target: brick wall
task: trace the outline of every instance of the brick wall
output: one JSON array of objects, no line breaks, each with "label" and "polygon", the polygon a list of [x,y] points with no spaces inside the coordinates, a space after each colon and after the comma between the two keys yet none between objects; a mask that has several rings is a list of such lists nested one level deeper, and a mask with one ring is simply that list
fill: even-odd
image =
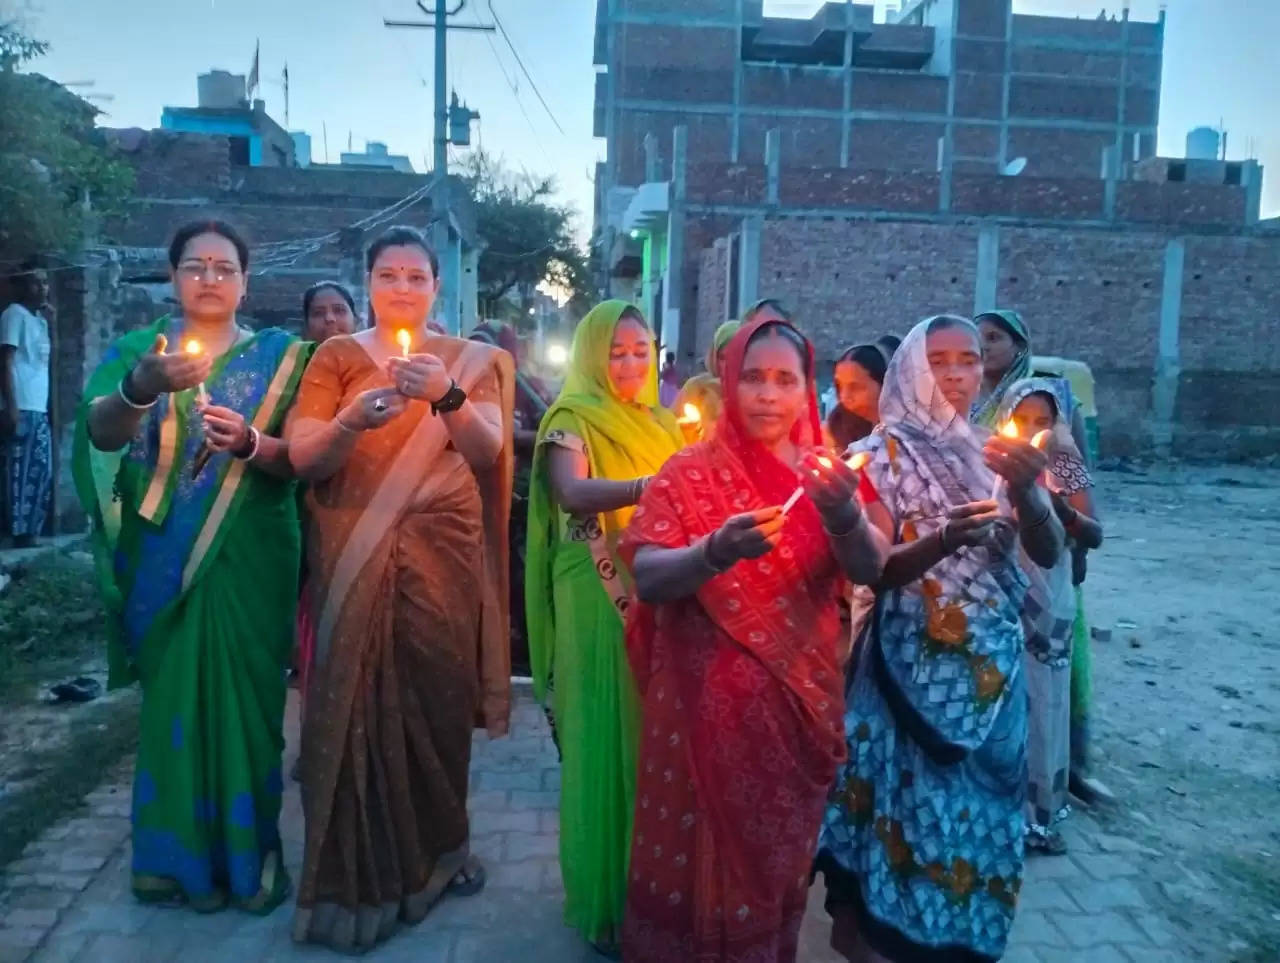
[{"label": "brick wall", "polygon": [[[1188,457],[1242,457],[1280,452],[1280,340],[1275,333],[1280,303],[1280,235],[1177,235],[1169,227],[1121,232],[1087,228],[1000,226],[996,303],[1022,312],[1031,330],[1035,352],[1084,360],[1094,371],[1104,453],[1135,454],[1150,450],[1152,437],[1152,388],[1158,349],[1166,248],[1171,237],[1182,236],[1185,248],[1179,333],[1181,373],[1175,410],[1173,453]],[[968,316],[973,309],[978,227],[973,223],[916,223],[792,216],[768,218],[762,231],[758,289],[761,296],[776,296],[793,308],[799,323],[815,340],[820,358],[829,362],[843,346],[891,332],[902,334],[922,317],[948,310]],[[703,345],[722,316],[723,263],[705,256],[698,294],[698,343]]]}]

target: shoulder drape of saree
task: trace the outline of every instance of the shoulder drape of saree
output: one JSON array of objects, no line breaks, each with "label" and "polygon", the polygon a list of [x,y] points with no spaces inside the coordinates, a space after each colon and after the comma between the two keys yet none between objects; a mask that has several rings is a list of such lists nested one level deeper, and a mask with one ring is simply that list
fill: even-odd
[{"label": "shoulder drape of saree", "polygon": [[[317,614],[316,661],[323,664],[337,623],[363,571],[380,544],[412,508],[427,503],[445,476],[434,468],[450,439],[442,419],[433,416],[425,402],[411,403],[409,415],[417,414],[418,422],[394,449],[387,446],[360,459],[360,473],[366,476],[355,484],[368,494],[359,513],[350,510],[351,503],[339,490],[343,476],[352,472],[352,462],[337,477],[317,486],[314,494],[342,504],[343,511],[329,514],[314,555],[318,583],[329,587]],[[510,658],[507,634],[508,608],[508,530],[513,473],[512,413],[514,401],[514,368],[510,355],[489,345],[447,337],[432,337],[425,341],[422,349],[441,358],[459,385],[468,392],[487,374],[493,374],[499,391],[504,433],[502,453],[488,469],[473,469],[481,496],[484,537],[484,566],[483,609],[477,649],[481,696],[477,719],[495,736],[507,732],[510,710]]]}]

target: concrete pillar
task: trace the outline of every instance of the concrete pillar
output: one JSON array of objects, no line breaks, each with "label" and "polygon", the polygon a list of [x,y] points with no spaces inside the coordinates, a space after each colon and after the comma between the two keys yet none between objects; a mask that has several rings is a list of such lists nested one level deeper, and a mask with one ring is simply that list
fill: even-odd
[{"label": "concrete pillar", "polygon": [[1113,144],[1102,148],[1101,155],[1102,160],[1101,172],[1104,179],[1104,208],[1103,215],[1106,220],[1110,221],[1115,219],[1115,207],[1121,157],[1121,145]]},{"label": "concrete pillar", "polygon": [[[687,127],[680,125],[673,129],[672,170],[668,216],[669,232],[665,275],[663,324],[659,339],[679,356],[682,330],[681,319],[681,304],[683,296],[685,251]],[[692,344],[694,339],[688,338],[685,343]]]},{"label": "concrete pillar", "polygon": [[462,269],[460,285],[461,315],[461,330],[464,335],[469,333],[478,323],[478,266],[480,251],[477,247],[469,247],[462,253]]},{"label": "concrete pillar", "polygon": [[979,228],[973,310],[974,315],[997,308],[999,259],[999,224],[984,224]]},{"label": "concrete pillar", "polygon": [[950,124],[948,124],[947,133],[938,139],[938,155],[937,164],[940,181],[939,186],[939,211],[944,212],[949,212],[951,207],[953,157],[953,143],[950,133]]},{"label": "concrete pillar", "polygon": [[744,218],[742,223],[739,256],[738,278],[739,290],[738,294],[739,316],[752,304],[759,299],[759,274],[762,230],[764,219],[762,214],[754,214]]},{"label": "concrete pillar", "polygon": [[1160,456],[1168,456],[1172,447],[1178,385],[1180,374],[1180,328],[1181,300],[1186,243],[1180,238],[1172,238],[1166,244],[1158,336],[1158,346],[1152,393],[1152,445]]},{"label": "concrete pillar", "polygon": [[660,180],[660,160],[658,154],[658,145],[657,138],[650,132],[643,137],[643,149],[645,157],[645,181],[651,183]]},{"label": "concrete pillar", "polygon": [[747,0],[736,0],[735,6],[736,28],[736,43],[739,54],[734,59],[733,82],[733,108],[731,118],[730,163],[739,163],[741,136],[741,114],[743,79],[743,58],[741,54],[743,38],[744,6]]},{"label": "concrete pillar", "polygon": [[1254,225],[1259,221],[1262,187],[1262,167],[1255,161],[1247,161],[1242,166],[1242,183],[1246,192],[1245,211],[1245,222],[1249,225]]},{"label": "concrete pillar", "polygon": [[779,197],[781,138],[781,133],[779,129],[773,128],[766,132],[765,162],[767,170],[767,203],[774,205],[779,204]]},{"label": "concrete pillar", "polygon": [[845,35],[843,57],[843,71],[841,137],[839,167],[844,168],[849,166],[850,145],[853,72],[852,68],[853,56],[853,33],[854,13],[853,0],[845,0]]}]

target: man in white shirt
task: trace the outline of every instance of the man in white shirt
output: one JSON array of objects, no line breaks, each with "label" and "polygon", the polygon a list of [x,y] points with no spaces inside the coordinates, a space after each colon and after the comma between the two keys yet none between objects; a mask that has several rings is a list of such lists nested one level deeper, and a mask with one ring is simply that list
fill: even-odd
[{"label": "man in white shirt", "polygon": [[0,440],[5,456],[3,485],[8,526],[16,547],[32,547],[43,530],[50,505],[52,477],[52,436],[48,415],[51,343],[47,318],[51,316],[45,272],[32,269],[13,279],[17,300],[0,313]]}]

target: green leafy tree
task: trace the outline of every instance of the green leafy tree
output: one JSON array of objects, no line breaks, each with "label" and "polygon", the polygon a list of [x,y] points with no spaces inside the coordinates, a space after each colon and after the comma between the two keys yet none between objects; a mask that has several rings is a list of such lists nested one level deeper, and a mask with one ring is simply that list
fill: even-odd
[{"label": "green leafy tree", "polygon": [[93,123],[98,109],[58,84],[38,74],[20,72],[19,67],[45,52],[48,45],[27,35],[16,20],[0,19],[0,211],[0,268],[39,254],[67,254],[76,251],[88,237],[96,233],[103,219],[122,211],[132,191],[133,171],[127,163],[116,158]]},{"label": "green leafy tree", "polygon": [[512,172],[498,159],[480,149],[467,156],[459,173],[471,190],[476,210],[478,232],[488,246],[481,252],[478,268],[478,288],[482,315],[524,323],[526,317],[509,299],[512,292],[525,297],[543,280],[570,293],[570,310],[580,314],[594,297],[585,254],[572,235],[573,210],[555,203],[555,179]]}]

